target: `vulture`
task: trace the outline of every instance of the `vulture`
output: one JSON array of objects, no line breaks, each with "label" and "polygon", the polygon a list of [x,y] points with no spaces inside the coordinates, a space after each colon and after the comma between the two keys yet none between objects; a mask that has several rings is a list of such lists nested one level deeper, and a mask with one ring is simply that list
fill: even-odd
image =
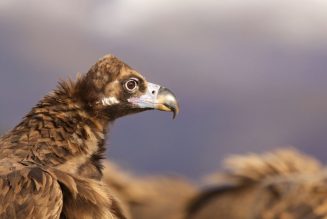
[{"label": "vulture", "polygon": [[173,112],[174,116],[178,113],[179,107],[175,96],[169,89],[147,81],[142,75],[114,56],[107,55],[94,64],[86,74],[80,76],[74,81],[70,80],[60,82],[58,87],[39,101],[17,126],[0,138],[0,218],[32,218],[39,219],[48,218],[77,219],[98,218],[117,218],[122,219],[128,217],[123,207],[111,192],[110,188],[101,181],[102,173],[102,160],[105,150],[105,139],[111,122],[120,117],[152,109]]},{"label": "vulture", "polygon": [[215,183],[203,191],[189,202],[186,208],[186,214],[185,219],[217,219],[221,218],[232,219],[323,219],[327,218],[327,173],[321,164],[316,160],[293,149],[281,149],[262,155],[254,154],[230,157],[225,163],[227,168],[226,172],[212,176],[211,181]]},{"label": "vulture", "polygon": [[197,187],[192,183],[183,177],[175,175],[143,176],[137,176],[122,169],[113,162],[106,162],[104,166],[103,175],[103,181],[111,190],[114,195],[119,198],[133,219],[181,219],[183,218],[185,206],[191,198],[193,198],[198,192]]}]

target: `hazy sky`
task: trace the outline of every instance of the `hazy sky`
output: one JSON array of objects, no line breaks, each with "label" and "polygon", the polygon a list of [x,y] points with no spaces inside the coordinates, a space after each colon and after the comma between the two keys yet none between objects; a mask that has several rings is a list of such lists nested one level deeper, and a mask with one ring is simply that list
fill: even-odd
[{"label": "hazy sky", "polygon": [[267,150],[280,146],[293,145],[323,160],[327,158],[326,148],[327,112],[327,44],[327,3],[323,0],[231,0],[214,1],[130,0],[95,1],[87,0],[57,1],[43,0],[36,1],[0,0],[0,65],[1,69],[0,92],[1,113],[0,124],[1,129],[8,129],[16,124],[20,119],[42,96],[55,87],[58,79],[72,77],[78,72],[86,72],[93,63],[107,53],[115,54],[144,75],[148,80],[165,85],[175,91],[181,103],[181,114],[175,121],[170,120],[171,115],[159,112],[149,112],[124,118],[115,122],[108,143],[108,157],[127,167],[141,173],[166,172],[178,172],[194,178],[219,168],[220,162],[228,154]]}]

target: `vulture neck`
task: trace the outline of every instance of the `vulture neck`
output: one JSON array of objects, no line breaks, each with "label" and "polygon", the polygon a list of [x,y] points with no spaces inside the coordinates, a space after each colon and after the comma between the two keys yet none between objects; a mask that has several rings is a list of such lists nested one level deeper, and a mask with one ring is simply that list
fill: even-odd
[{"label": "vulture neck", "polygon": [[104,156],[105,148],[105,138],[110,120],[108,117],[102,117],[92,113],[72,95],[71,90],[73,85],[63,84],[56,90],[41,100],[24,119],[24,120],[9,133],[0,139],[0,145],[4,148],[0,154],[0,158],[7,157],[11,157],[22,163],[36,163],[42,165],[51,166],[70,173],[77,174],[87,177],[100,179],[102,175],[102,169],[101,160]]}]

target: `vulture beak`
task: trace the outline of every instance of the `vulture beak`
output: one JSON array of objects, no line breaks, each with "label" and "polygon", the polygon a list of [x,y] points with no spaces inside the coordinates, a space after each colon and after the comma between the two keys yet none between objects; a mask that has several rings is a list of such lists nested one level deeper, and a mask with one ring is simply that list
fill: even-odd
[{"label": "vulture beak", "polygon": [[173,112],[173,120],[179,111],[179,106],[175,96],[169,89],[162,87],[159,85],[151,83],[148,83],[147,89],[145,93],[145,94],[142,95],[138,97],[133,97],[128,99],[128,103],[129,102],[135,105],[140,108],[151,109],[157,109],[157,110]]}]

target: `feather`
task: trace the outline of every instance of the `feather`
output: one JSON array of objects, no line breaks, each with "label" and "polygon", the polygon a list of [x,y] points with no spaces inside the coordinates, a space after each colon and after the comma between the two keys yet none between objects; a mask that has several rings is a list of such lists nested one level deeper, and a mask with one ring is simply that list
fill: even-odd
[{"label": "feather", "polygon": [[103,180],[116,196],[120,199],[127,210],[130,211],[131,217],[135,219],[182,219],[184,208],[188,200],[195,196],[197,193],[197,188],[192,183],[181,177],[177,176],[146,176],[140,177],[123,170],[112,162],[105,162],[104,175]]},{"label": "feather", "polygon": [[186,219],[195,219],[223,218],[236,219],[321,219],[327,217],[327,177],[326,172],[321,164],[316,160],[293,149],[285,149],[261,155],[254,154],[230,157],[224,162],[228,169],[225,173],[216,174],[210,177],[212,185],[191,201],[188,206]]},{"label": "feather", "polygon": [[[141,75],[117,58],[110,55],[103,58],[90,68],[87,74],[78,77],[76,81],[69,80],[60,82],[56,89],[40,100],[15,128],[0,138],[0,218],[86,218],[116,218],[123,219],[127,217],[118,200],[111,194],[111,190],[100,181],[102,174],[102,166],[101,161],[104,157],[105,147],[105,137],[110,123],[119,117],[138,112],[145,111],[128,103],[126,99],[133,95],[143,95],[146,90],[146,82]],[[139,78],[140,90],[134,94],[122,89],[122,85],[128,77]],[[112,97],[111,101],[116,99],[114,106],[101,104],[101,100],[105,97]]]}]

